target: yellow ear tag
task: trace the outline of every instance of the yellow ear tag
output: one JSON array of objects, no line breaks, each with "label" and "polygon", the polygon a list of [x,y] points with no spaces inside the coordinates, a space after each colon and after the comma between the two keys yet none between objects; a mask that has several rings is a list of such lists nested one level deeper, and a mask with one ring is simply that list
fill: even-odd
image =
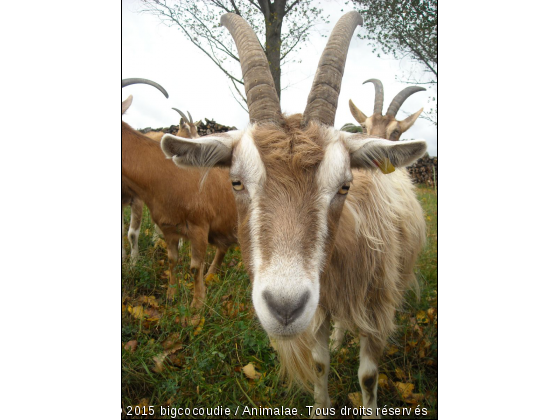
[{"label": "yellow ear tag", "polygon": [[379,161],[373,160],[374,164],[380,169],[383,174],[387,174],[391,173],[395,171],[395,167],[392,164],[388,158],[384,158],[381,164]]}]

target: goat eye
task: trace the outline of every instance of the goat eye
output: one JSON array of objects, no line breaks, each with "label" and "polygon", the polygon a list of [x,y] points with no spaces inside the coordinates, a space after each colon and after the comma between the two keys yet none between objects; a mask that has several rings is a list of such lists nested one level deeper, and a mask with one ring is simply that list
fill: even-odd
[{"label": "goat eye", "polygon": [[244,188],[244,186],[242,182],[240,181],[232,181],[232,185],[234,190],[239,191],[243,190]]},{"label": "goat eye", "polygon": [[349,184],[344,184],[338,191],[339,194],[344,195],[348,194],[350,186]]}]

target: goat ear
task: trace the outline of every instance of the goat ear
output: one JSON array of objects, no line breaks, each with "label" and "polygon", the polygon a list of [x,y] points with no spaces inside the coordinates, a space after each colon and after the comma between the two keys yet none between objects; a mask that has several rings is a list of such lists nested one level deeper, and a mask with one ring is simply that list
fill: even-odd
[{"label": "goat ear", "polygon": [[415,161],[424,155],[427,149],[427,144],[424,140],[402,141],[392,141],[373,137],[361,134],[353,134],[343,133],[350,154],[351,164],[352,168],[380,168],[385,174],[393,171],[395,167],[405,167],[410,165]]},{"label": "goat ear", "polygon": [[129,96],[126,100],[122,102],[122,113],[121,115],[125,113],[130,106],[132,102],[132,95],[129,95]]},{"label": "goat ear", "polygon": [[167,157],[172,159],[177,166],[196,167],[229,167],[231,164],[232,153],[234,145],[241,136],[242,131],[233,131],[226,133],[221,133],[207,136],[195,139],[187,139],[167,134],[163,136],[161,143],[161,147],[164,153]]},{"label": "goat ear", "polygon": [[356,120],[357,122],[361,124],[365,123],[367,116],[355,106],[355,105],[350,98],[349,102],[350,110],[353,116]]},{"label": "goat ear", "polygon": [[414,114],[411,115],[405,119],[399,122],[399,125],[401,133],[403,133],[407,130],[412,126],[423,111],[423,108],[422,108]]}]

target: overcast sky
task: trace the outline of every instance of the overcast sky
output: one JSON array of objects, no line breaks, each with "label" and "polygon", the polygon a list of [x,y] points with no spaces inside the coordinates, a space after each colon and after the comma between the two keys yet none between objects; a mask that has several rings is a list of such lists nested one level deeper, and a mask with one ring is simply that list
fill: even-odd
[{"label": "overcast sky", "polygon": [[[140,77],[150,79],[162,85],[170,95],[168,100],[158,91],[149,85],[133,85],[122,89],[122,100],[132,93],[134,102],[122,119],[134,128],[163,127],[178,123],[180,117],[171,107],[190,112],[194,120],[207,118],[215,120],[221,124],[243,128],[248,124],[248,115],[235,101],[228,87],[229,82],[225,75],[175,27],[168,27],[156,17],[148,13],[138,13],[142,6],[139,0],[122,0],[122,78]],[[357,32],[365,33],[363,28],[358,27],[350,44],[334,127],[339,128],[349,122],[356,123],[349,110],[348,102],[349,98],[368,116],[372,114],[374,101],[374,86],[370,83],[362,85],[363,81],[372,78],[378,78],[383,82],[385,91],[384,112],[395,95],[408,85],[399,81],[409,67],[409,63],[402,63],[390,57],[378,58],[367,43],[357,38]],[[314,28],[309,40],[295,58],[301,58],[301,63],[288,63],[282,67],[282,87],[289,87],[281,92],[281,108],[287,114],[303,112],[320,56],[327,41],[319,34],[329,34],[340,17],[352,8],[344,5],[344,1],[331,0],[320,2],[325,14],[330,16],[330,24],[320,24]],[[425,139],[428,143],[429,155],[437,155],[437,131],[435,126],[425,120],[418,119],[414,126],[402,135],[403,139]],[[423,107],[427,107],[428,92],[419,92],[408,98],[397,114],[397,119],[401,120]]]}]

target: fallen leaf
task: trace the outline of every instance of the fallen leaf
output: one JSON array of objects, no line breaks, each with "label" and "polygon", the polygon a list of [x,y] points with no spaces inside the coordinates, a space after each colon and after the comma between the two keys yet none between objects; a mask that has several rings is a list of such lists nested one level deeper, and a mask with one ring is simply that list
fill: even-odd
[{"label": "fallen leaf", "polygon": [[406,403],[413,404],[417,404],[422,401],[424,400],[424,395],[420,393],[412,393],[411,395],[404,399],[403,399]]},{"label": "fallen leaf", "polygon": [[124,349],[130,351],[131,353],[134,352],[138,345],[138,344],[137,340],[131,340],[125,344]]},{"label": "fallen leaf", "polygon": [[[201,317],[195,330],[193,334],[196,336],[196,335],[200,334],[203,328],[205,322],[205,318],[203,317]],[[197,316],[193,317],[194,318]]]},{"label": "fallen leaf", "polygon": [[389,357],[390,356],[394,354],[399,350],[397,346],[395,345],[391,345],[387,348],[386,353]]},{"label": "fallen leaf", "polygon": [[252,362],[242,368],[244,373],[248,378],[253,380],[257,380],[261,377],[261,373],[257,372]]},{"label": "fallen leaf", "polygon": [[362,396],[361,392],[353,392],[355,393],[350,393],[348,394],[348,398],[354,408],[358,408],[363,406]]},{"label": "fallen leaf", "polygon": [[208,286],[217,281],[217,278],[215,274],[211,273],[205,277],[205,284]]},{"label": "fallen leaf", "polygon": [[437,314],[436,309],[432,307],[433,308],[428,309],[427,314],[427,315],[432,322],[436,319],[437,319]]},{"label": "fallen leaf", "polygon": [[411,398],[413,389],[414,389],[414,384],[410,383],[406,383],[398,382],[395,385],[402,399],[402,400],[406,402],[406,398],[407,399]]},{"label": "fallen leaf", "polygon": [[179,353],[177,354],[170,354],[168,357],[169,362],[173,364],[175,366],[180,367],[184,365],[185,363],[185,354],[183,353]]},{"label": "fallen leaf", "polygon": [[237,263],[238,265],[238,260],[234,258],[232,258],[232,259],[228,265],[229,268],[234,267]]},{"label": "fallen leaf", "polygon": [[168,354],[171,354],[181,349],[183,346],[182,340],[180,336],[180,333],[173,333],[161,344]]},{"label": "fallen leaf", "polygon": [[139,319],[143,319],[144,315],[144,310],[142,306],[135,306],[133,309],[130,305],[128,308],[128,312],[135,318]]},{"label": "fallen leaf", "polygon": [[153,356],[154,363],[155,361],[155,366],[151,369],[155,372],[158,373],[162,373],[164,368],[163,362],[167,356],[168,352],[164,352],[154,357]]},{"label": "fallen leaf", "polygon": [[[148,398],[144,398],[140,400],[136,406],[142,408],[147,407],[149,406],[149,402]],[[147,412],[142,410],[141,410],[141,412]]]},{"label": "fallen leaf", "polygon": [[145,314],[148,318],[146,319],[149,321],[158,321],[161,317],[162,316],[160,312],[155,308],[148,308],[144,310],[144,316]]},{"label": "fallen leaf", "polygon": [[421,310],[416,314],[416,318],[418,323],[424,324],[428,323],[428,318],[425,311]]},{"label": "fallen leaf", "polygon": [[388,389],[389,387],[389,382],[388,378],[386,374],[379,374],[378,381],[378,386],[383,387],[381,388]]},{"label": "fallen leaf", "polygon": [[159,307],[159,304],[155,296],[141,296],[139,299],[139,301],[143,303],[147,303],[149,306],[156,307],[156,308]]},{"label": "fallen leaf", "polygon": [[404,380],[406,379],[406,375],[404,371],[400,368],[398,366],[395,370],[396,377],[402,380]]}]

